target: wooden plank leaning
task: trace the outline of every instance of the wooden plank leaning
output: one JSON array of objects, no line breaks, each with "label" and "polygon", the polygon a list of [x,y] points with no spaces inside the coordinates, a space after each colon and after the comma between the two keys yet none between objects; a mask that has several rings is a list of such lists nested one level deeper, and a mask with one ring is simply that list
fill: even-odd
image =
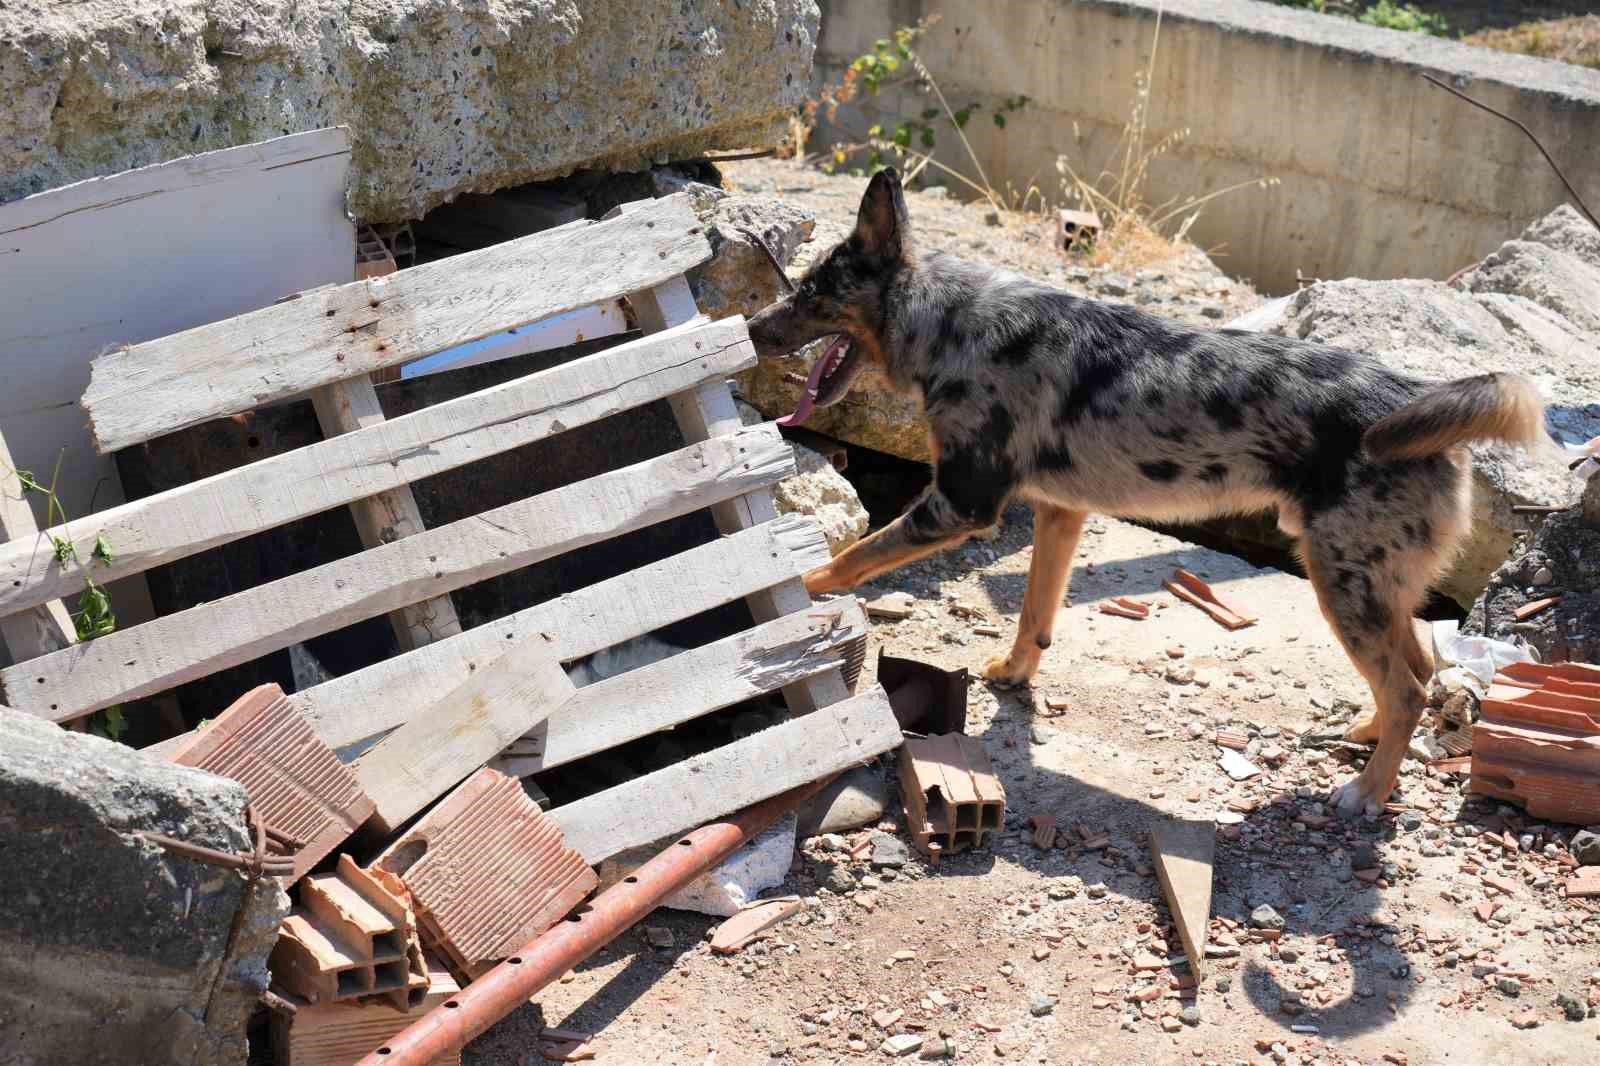
[{"label": "wooden plank leaning", "polygon": [[307,293],[298,299],[102,355],[93,363],[89,386],[83,397],[98,448],[107,453],[168,432],[400,364],[515,327],[650,286],[680,274],[710,257],[710,246],[683,193],[654,202],[624,217],[583,228],[538,234],[397,273]]},{"label": "wooden plank leaning", "polygon": [[158,692],[301,641],[627,532],[692,512],[794,473],[793,452],[770,425],[712,440],[548,492],[274,581],[0,671],[0,685],[15,708],[54,719],[68,718],[125,700]]},{"label": "wooden plank leaning", "polygon": [[[103,511],[45,531],[50,536],[72,538],[81,557],[87,557],[101,532],[115,548],[115,562],[96,571],[97,581],[116,580],[279,525],[473,462],[664,397],[700,382],[754,364],[754,355],[741,319],[701,321],[538,372],[453,400]],[[50,554],[48,536],[0,544],[0,617],[76,592],[83,582],[74,567],[60,568]]]}]

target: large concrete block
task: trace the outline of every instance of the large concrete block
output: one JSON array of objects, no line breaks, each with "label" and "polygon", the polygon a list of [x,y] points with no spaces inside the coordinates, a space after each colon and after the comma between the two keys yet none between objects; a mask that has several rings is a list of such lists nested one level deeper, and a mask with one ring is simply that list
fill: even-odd
[{"label": "large concrete block", "polygon": [[820,14],[814,0],[637,4],[613,0],[510,0],[492,3],[386,0],[354,5],[335,0],[153,0],[138,4],[104,0],[68,5],[23,0],[0,11],[0,200],[195,152],[331,125],[349,125],[354,141],[351,210],[367,221],[413,219],[462,192],[485,191],[564,175],[578,168],[633,169],[714,149],[776,142],[807,89]]},{"label": "large concrete block", "polygon": [[144,829],[229,852],[248,851],[244,787],[211,774],[155,760],[123,746],[0,707],[0,944],[0,1062],[96,1064],[152,1063],[235,1064],[246,1060],[245,1024],[268,980],[266,961],[289,901],[274,880],[266,879],[247,889],[244,875],[173,855],[133,834]]}]

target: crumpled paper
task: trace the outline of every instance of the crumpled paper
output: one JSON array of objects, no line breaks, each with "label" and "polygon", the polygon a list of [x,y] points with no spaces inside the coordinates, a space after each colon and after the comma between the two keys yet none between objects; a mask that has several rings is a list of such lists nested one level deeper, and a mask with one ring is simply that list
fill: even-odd
[{"label": "crumpled paper", "polygon": [[1459,633],[1459,623],[1453,619],[1433,622],[1431,633],[1433,641],[1437,680],[1448,689],[1465,688],[1480,700],[1484,698],[1495,674],[1506,665],[1518,662],[1538,662],[1533,649],[1523,644],[1515,644],[1482,636],[1470,636]]}]

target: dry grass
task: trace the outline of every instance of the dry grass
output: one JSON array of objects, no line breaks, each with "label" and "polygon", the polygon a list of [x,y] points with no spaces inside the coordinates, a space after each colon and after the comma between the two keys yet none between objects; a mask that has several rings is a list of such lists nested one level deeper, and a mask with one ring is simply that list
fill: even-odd
[{"label": "dry grass", "polygon": [[1512,28],[1484,30],[1463,39],[1468,43],[1504,51],[1544,58],[1600,69],[1600,15],[1582,15],[1527,23]]}]

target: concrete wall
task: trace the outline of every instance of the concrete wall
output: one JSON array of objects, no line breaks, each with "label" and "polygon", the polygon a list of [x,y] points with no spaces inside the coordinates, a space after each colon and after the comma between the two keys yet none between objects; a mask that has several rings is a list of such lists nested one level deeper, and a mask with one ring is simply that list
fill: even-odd
[{"label": "concrete wall", "polygon": [[[1559,181],[1523,133],[1418,78],[1426,69],[1533,127],[1592,206],[1600,210],[1600,72],[1245,0],[989,0],[979,4],[926,0],[824,0],[816,76],[829,77],[878,39],[933,12],[943,17],[917,47],[953,104],[1026,93],[1036,102],[1000,130],[981,115],[967,129],[991,182],[1060,194],[1055,158],[1065,153],[1080,174],[1097,173],[1113,155],[1134,103],[1136,77],[1154,62],[1146,144],[1185,128],[1190,132],[1152,165],[1146,199],[1157,202],[1197,195],[1266,174],[1281,179],[1277,188],[1239,191],[1207,204],[1191,233],[1228,270],[1276,293],[1293,288],[1296,269],[1315,277],[1445,277],[1476,260],[1565,199]],[[840,112],[840,130],[819,130],[812,149],[857,135],[872,121],[919,113],[929,101],[897,89]],[[942,136],[938,158],[972,172],[956,137]]]}]

